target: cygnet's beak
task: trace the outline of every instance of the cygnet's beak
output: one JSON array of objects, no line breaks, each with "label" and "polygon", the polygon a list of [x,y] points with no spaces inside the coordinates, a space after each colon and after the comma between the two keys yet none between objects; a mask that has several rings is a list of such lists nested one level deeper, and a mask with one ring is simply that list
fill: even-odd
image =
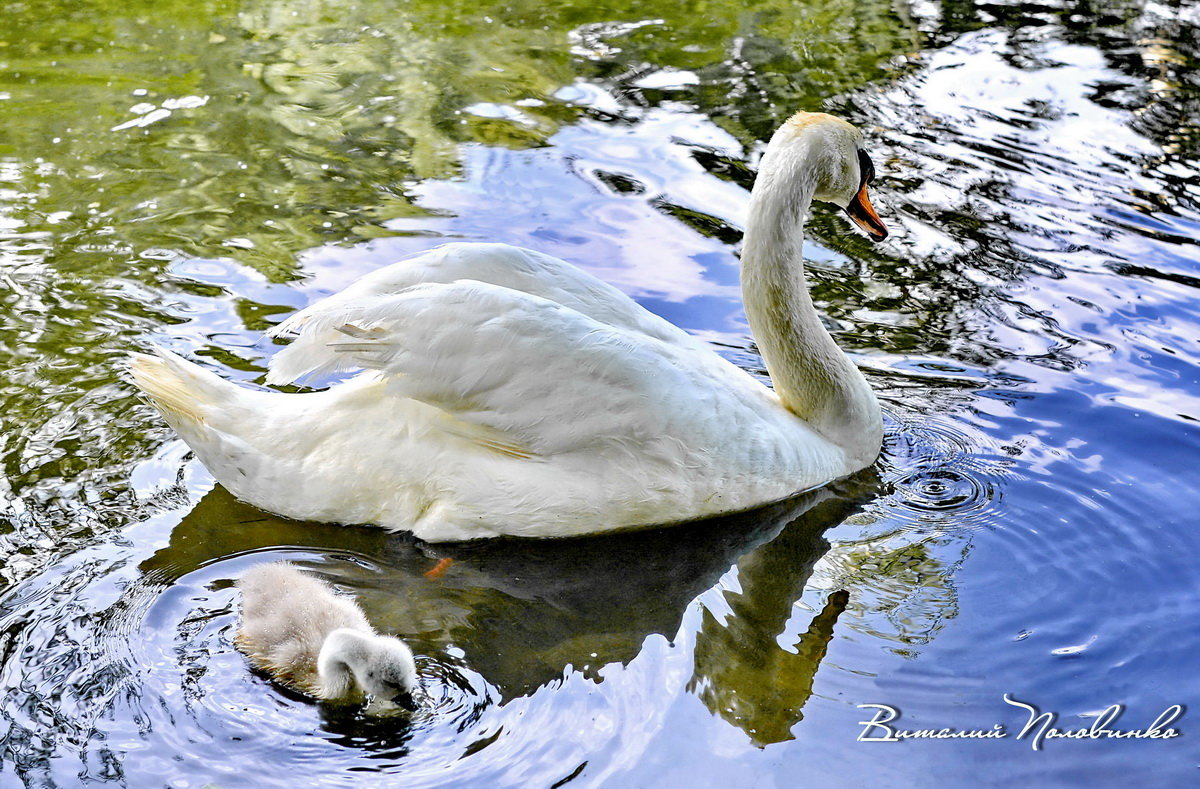
[{"label": "cygnet's beak", "polygon": [[873,241],[880,241],[888,237],[888,230],[876,212],[869,199],[866,183],[863,183],[854,197],[844,210],[852,221],[860,228],[866,232]]},{"label": "cygnet's beak", "polygon": [[403,692],[392,698],[392,703],[408,711],[412,712],[418,710],[418,705],[413,696],[410,692]]}]

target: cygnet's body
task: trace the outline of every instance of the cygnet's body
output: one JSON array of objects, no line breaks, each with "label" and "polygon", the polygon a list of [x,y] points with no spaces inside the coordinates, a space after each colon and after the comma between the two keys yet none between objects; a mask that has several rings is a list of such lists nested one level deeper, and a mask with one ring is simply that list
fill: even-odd
[{"label": "cygnet's body", "polygon": [[418,683],[412,652],[401,639],[377,634],[355,602],[335,594],[329,586],[285,561],[255,566],[237,581],[242,593],[242,624],[234,642],[253,664],[284,685],[321,700],[348,702],[360,701],[366,693],[377,699],[413,709],[412,693]]}]

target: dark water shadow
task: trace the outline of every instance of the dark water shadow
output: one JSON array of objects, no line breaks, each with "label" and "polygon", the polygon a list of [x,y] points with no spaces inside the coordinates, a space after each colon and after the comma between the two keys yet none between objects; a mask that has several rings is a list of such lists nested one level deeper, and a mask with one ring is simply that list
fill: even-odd
[{"label": "dark water shadow", "polygon": [[[680,526],[605,536],[547,540],[513,539],[434,545],[375,529],[294,522],[268,515],[235,500],[220,487],[207,494],[173,531],[168,544],[139,565],[145,581],[165,585],[202,566],[253,553],[283,553],[355,596],[378,629],[406,637],[420,655],[461,651],[463,663],[486,678],[504,701],[531,693],[572,669],[598,682],[603,666],[633,661],[651,634],[674,640],[688,606],[737,563],[742,592],[728,597],[735,613],[719,626],[708,613],[697,646],[697,683],[704,678],[702,697],[717,712],[726,687],[746,700],[744,685],[776,682],[754,665],[772,638],[784,628],[817,559],[829,548],[823,536],[878,493],[879,478],[872,470],[759,510]],[[805,669],[792,662],[793,687],[806,685],[797,675],[815,673],[821,656],[812,651]],[[443,557],[454,560],[440,577],[425,576]],[[791,707],[803,706],[803,698],[791,693]],[[737,665],[716,665],[717,654]],[[831,629],[836,615],[829,615],[823,632]],[[715,650],[714,637],[730,645]]]}]

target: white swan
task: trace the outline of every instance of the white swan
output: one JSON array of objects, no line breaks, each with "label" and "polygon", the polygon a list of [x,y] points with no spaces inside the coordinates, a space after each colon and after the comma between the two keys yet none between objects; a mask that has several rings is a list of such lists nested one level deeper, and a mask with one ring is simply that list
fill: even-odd
[{"label": "white swan", "polygon": [[337,595],[327,584],[282,561],[253,567],[237,581],[242,594],[241,625],[234,642],[256,667],[266,672],[282,684],[319,699],[344,702],[360,700],[365,692],[373,697],[373,701],[394,704],[410,710],[417,708],[412,695],[418,684],[413,652],[399,638],[377,635],[355,602]]},{"label": "white swan", "polygon": [[823,327],[807,290],[801,255],[803,223],[814,198],[839,205],[876,240],[888,234],[866,198],[872,171],[858,131],[845,121],[820,113],[799,113],[777,130],[765,152],[751,199],[742,259],[745,310],[776,390],[769,389],[698,341],[599,280],[556,258],[500,244],[447,244],[369,274],[348,288],[293,315],[272,332],[296,338],[270,362],[269,383],[286,383],[311,374],[365,367],[364,373],[320,393],[289,394],[240,388],[168,352],[133,355],[132,377],[225,488],[247,503],[294,519],[375,524],[435,542],[505,535],[561,536],[691,520],[760,506],[845,475],[872,463],[880,448],[883,422],[871,388]]}]

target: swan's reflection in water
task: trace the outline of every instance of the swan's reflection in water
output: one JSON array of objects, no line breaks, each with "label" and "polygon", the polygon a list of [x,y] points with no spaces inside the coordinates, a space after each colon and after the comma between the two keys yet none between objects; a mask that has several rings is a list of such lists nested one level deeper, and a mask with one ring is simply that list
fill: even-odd
[{"label": "swan's reflection in water", "polygon": [[[568,669],[596,679],[604,666],[632,662],[653,633],[674,640],[690,604],[713,586],[736,564],[741,592],[724,592],[730,611],[721,621],[706,610],[696,639],[694,675],[689,686],[714,713],[745,730],[756,744],[789,739],[788,729],[798,720],[847,595],[836,591],[792,653],[774,640],[786,628],[815,564],[829,547],[822,535],[858,509],[876,491],[878,480],[869,471],[842,482],[754,512],[682,526],[600,537],[554,540],[495,540],[477,543],[430,545],[375,529],[283,521],[240,503],[220,488],[214,489],[173,529],[168,545],[140,564],[144,582],[165,584],[207,565],[236,558],[243,567],[246,553],[284,554],[356,596],[378,630],[403,636],[419,655],[434,656],[444,664],[459,664],[483,677],[501,704],[561,679]],[[442,575],[430,577],[425,574],[446,557],[454,559]]]},{"label": "swan's reflection in water", "polygon": [[811,694],[814,677],[833,634],[834,625],[849,601],[848,591],[837,590],[830,594],[824,608],[813,618],[808,629],[790,651],[781,647],[776,638],[785,630],[794,612],[793,605],[801,596],[815,564],[830,546],[821,536],[827,528],[841,522],[853,512],[853,501],[832,495],[816,503],[772,540],[742,557],[737,563],[740,592],[722,592],[730,612],[722,621],[705,608],[701,628],[696,637],[694,674],[689,686],[715,714],[744,730],[754,743],[760,746],[791,739],[790,728],[803,717],[802,709]]}]

